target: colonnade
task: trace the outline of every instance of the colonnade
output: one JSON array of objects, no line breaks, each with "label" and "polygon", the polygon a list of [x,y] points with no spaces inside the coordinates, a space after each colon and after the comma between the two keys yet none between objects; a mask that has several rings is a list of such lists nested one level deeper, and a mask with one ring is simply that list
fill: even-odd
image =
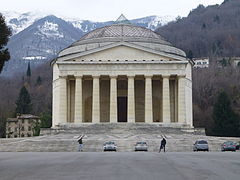
[{"label": "colonnade", "polygon": [[[171,123],[171,117],[170,94],[170,75],[161,75],[162,87],[162,104],[161,108],[162,116],[162,123]],[[177,84],[177,96],[176,100],[177,106],[177,123],[186,123],[186,118],[185,85],[186,81],[185,76],[176,76]],[[74,76],[75,80],[75,90],[74,113],[74,123],[84,123],[83,116],[83,76]],[[67,100],[67,86],[68,76],[60,76],[59,79],[59,101],[58,105],[59,121],[61,123],[67,123],[67,113],[68,109]],[[142,117],[145,119],[145,123],[153,123],[153,95],[152,82],[153,76],[149,75],[144,76],[145,82],[145,117]],[[135,76],[127,76],[127,123],[135,123],[135,89],[134,84],[135,80]],[[92,92],[92,123],[100,123],[100,76],[92,76],[92,81],[93,85]],[[110,111],[109,115],[110,123],[118,123],[118,103],[117,84],[118,76],[109,76],[110,80]]]}]

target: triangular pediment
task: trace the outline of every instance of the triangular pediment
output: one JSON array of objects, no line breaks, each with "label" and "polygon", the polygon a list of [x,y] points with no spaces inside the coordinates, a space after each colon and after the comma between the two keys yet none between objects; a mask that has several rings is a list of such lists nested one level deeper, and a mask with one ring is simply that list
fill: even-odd
[{"label": "triangular pediment", "polygon": [[122,45],[107,49],[97,52],[80,57],[75,60],[82,60],[80,59],[89,60],[101,60],[106,61],[111,60],[115,61],[120,60],[147,60],[145,61],[149,60],[149,61],[158,59],[159,60],[169,60],[168,58],[161,56],[157,54],[152,53],[134,48],[127,46]]},{"label": "triangular pediment", "polygon": [[78,53],[70,54],[66,56],[58,58],[62,61],[70,61],[74,59],[74,61],[91,60],[95,60],[99,61],[100,60],[105,61],[114,60],[112,61],[121,60],[143,60],[147,61],[156,60],[184,60],[180,57],[175,55],[160,51],[158,51],[145,47],[130,43],[126,42],[119,42],[115,43],[112,43],[112,44],[100,47],[86,51]]}]

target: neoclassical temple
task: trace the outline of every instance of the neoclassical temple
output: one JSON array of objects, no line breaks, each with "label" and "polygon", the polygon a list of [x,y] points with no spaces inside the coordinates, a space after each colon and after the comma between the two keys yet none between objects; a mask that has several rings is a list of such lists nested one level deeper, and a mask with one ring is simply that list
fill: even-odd
[{"label": "neoclassical temple", "polygon": [[149,29],[131,24],[122,14],[114,24],[93,30],[67,48],[61,51],[56,59],[52,62],[53,70],[53,127],[64,125],[77,125],[85,123],[159,123],[165,126],[187,126],[192,127],[192,62],[186,58],[186,54],[181,50],[175,47],[159,35]]}]

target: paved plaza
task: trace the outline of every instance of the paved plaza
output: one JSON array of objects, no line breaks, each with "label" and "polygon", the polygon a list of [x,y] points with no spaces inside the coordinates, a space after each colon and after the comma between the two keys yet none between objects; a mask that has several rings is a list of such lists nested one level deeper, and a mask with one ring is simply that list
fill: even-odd
[{"label": "paved plaza", "polygon": [[124,152],[89,153],[83,152],[69,152],[71,153],[63,152],[37,153],[27,152],[17,153],[5,152],[0,154],[0,174],[1,180],[44,180],[48,179],[55,180],[64,180],[68,179],[75,180],[140,180],[200,180],[204,179],[215,180],[232,180],[239,179],[240,173],[240,156],[239,152],[227,152],[223,153],[219,152],[178,153],[174,152],[170,153],[152,153],[148,152],[144,153]]}]

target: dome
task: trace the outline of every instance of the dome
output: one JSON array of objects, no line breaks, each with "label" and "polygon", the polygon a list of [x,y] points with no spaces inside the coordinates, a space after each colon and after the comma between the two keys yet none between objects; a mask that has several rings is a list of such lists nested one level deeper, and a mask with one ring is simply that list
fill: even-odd
[{"label": "dome", "polygon": [[86,34],[78,41],[73,44],[73,46],[76,45],[88,42],[93,42],[120,41],[130,41],[149,42],[155,42],[168,45],[172,45],[168,42],[162,37],[153,31],[144,27],[138,26],[132,24],[126,19],[124,15],[121,15],[115,22],[113,25],[98,28]]},{"label": "dome", "polygon": [[164,40],[163,39],[162,37],[151,30],[143,27],[127,24],[113,24],[113,25],[100,28],[94,30],[87,34],[83,36],[80,40],[84,40],[96,38],[110,37],[120,37],[118,38],[127,37],[135,37],[148,38]]},{"label": "dome", "polygon": [[81,38],[66,49],[59,53],[59,57],[67,55],[71,53],[77,53],[82,52],[116,43],[120,42],[124,42],[136,45],[157,51],[160,51],[166,53],[172,54],[183,57],[187,57],[186,56],[185,52],[175,47],[158,34],[151,30],[144,27],[138,26],[132,24],[122,15],[111,25],[107,26],[96,29],[86,34]]}]

